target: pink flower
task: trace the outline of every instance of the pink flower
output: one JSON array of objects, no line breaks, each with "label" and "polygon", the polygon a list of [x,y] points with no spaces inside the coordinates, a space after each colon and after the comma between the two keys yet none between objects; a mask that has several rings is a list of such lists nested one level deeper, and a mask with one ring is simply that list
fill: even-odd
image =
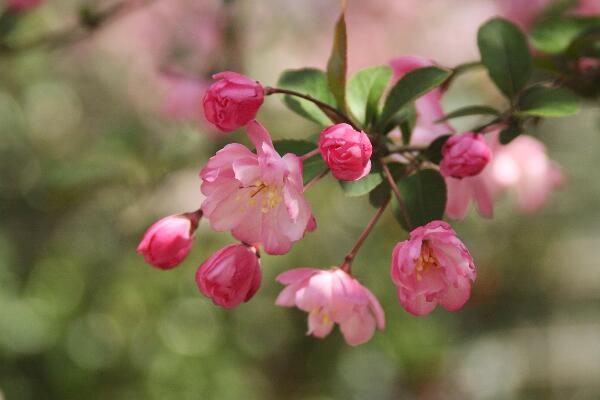
[{"label": "pink flower", "polygon": [[196,275],[196,282],[201,292],[207,297],[211,298],[214,304],[227,308],[232,308],[251,299],[260,287],[262,275],[258,256],[255,248],[241,244],[225,246],[209,258],[198,268]]},{"label": "pink flower", "polygon": [[334,177],[341,180],[348,181],[355,181],[365,176],[370,172],[371,166],[370,158],[372,153],[372,145],[367,135],[362,131],[356,131],[349,124],[341,123],[329,127],[321,132],[319,142],[319,149],[324,160],[331,170]]},{"label": "pink flower", "polygon": [[17,11],[24,11],[32,9],[42,4],[43,0],[8,0],[7,5],[8,8]]},{"label": "pink flower", "polygon": [[491,179],[497,190],[512,189],[516,192],[519,208],[525,212],[534,212],[541,208],[554,189],[561,185],[564,179],[559,167],[548,158],[545,147],[539,140],[522,134],[507,145],[498,148],[490,165],[491,169],[490,173]]},{"label": "pink flower", "polygon": [[476,279],[476,272],[473,260],[469,252],[462,242],[458,239],[453,229],[445,221],[432,221],[424,226],[414,229],[410,234],[410,239],[397,244],[393,251],[391,270],[392,279],[398,290],[399,302],[410,313],[417,316],[427,315],[439,304],[449,311],[457,311],[466,303],[470,296],[471,284]]},{"label": "pink flower", "polygon": [[202,100],[208,85],[205,81],[193,77],[171,72],[160,75],[166,89],[166,95],[163,106],[164,113],[171,118],[205,123],[201,110]]},{"label": "pink flower", "polygon": [[209,87],[203,99],[203,106],[206,119],[222,131],[229,132],[246,125],[250,121],[254,119],[264,99],[264,91],[262,86],[257,82],[243,75],[233,72],[223,72],[213,75],[213,78],[218,80]]},{"label": "pink flower", "polygon": [[482,173],[476,176],[460,179],[449,177],[445,178],[447,189],[447,200],[445,213],[449,218],[456,219],[463,219],[468,211],[469,204],[473,201],[475,204],[480,215],[487,218],[491,218],[493,214],[494,188],[493,183],[490,181],[488,171],[490,167],[486,167]]},{"label": "pink flower", "polygon": [[296,306],[309,314],[307,334],[322,338],[330,333],[335,323],[339,325],[342,334],[348,344],[354,346],[367,342],[372,336],[376,327],[382,331],[385,325],[384,312],[375,296],[355,279],[347,273],[340,269],[322,270],[310,268],[299,268],[282,273],[276,278],[278,282],[287,286],[280,294],[276,301],[276,305],[288,307]]},{"label": "pink flower", "polygon": [[201,189],[206,198],[201,206],[213,229],[220,231],[230,230],[235,238],[249,244],[262,244],[267,254],[285,254],[290,250],[292,243],[302,238],[305,232],[314,228],[315,224],[311,210],[303,195],[302,162],[295,154],[287,154],[282,157],[275,151],[268,132],[255,120],[248,124],[247,131],[257,150],[257,155],[241,144],[229,144],[212,157],[200,173],[202,181]]},{"label": "pink flower", "polygon": [[440,171],[442,175],[446,177],[463,178],[477,175],[483,170],[490,160],[492,155],[491,151],[483,136],[484,135],[467,132],[459,135],[452,136],[447,140],[442,149],[443,158],[440,164]]},{"label": "pink flower", "polygon": [[146,262],[158,268],[165,269],[170,269],[175,267],[185,259],[189,253],[192,245],[193,235],[198,226],[199,216],[195,213],[190,213],[186,214],[171,215],[160,220],[153,224],[146,232],[137,249],[138,253],[144,256]]},{"label": "pink flower", "polygon": [[[448,124],[444,122],[440,123],[434,122],[444,116],[444,112],[441,105],[441,100],[443,93],[442,88],[436,88],[423,96],[416,101],[415,105],[417,116],[415,129],[413,131],[410,144],[415,145],[427,145],[440,136],[447,134],[453,133],[454,129]],[[394,73],[393,78],[394,83],[412,70],[435,65],[431,60],[416,56],[403,56],[390,61],[390,65]]]}]

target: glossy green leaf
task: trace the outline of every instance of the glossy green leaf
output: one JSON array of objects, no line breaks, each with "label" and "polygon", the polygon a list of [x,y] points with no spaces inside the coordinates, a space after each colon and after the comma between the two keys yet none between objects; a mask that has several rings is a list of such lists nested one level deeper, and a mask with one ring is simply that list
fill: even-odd
[{"label": "glossy green leaf", "polygon": [[334,32],[334,37],[331,55],[327,64],[327,78],[329,87],[342,111],[346,111],[346,102],[345,98],[346,94],[347,55],[347,38],[345,16],[343,12],[337,21]]},{"label": "glossy green leaf", "polygon": [[497,110],[491,107],[483,105],[474,105],[460,108],[447,114],[436,122],[443,122],[451,119],[470,116],[479,115],[485,115],[500,116],[500,112]]},{"label": "glossy green leaf", "polygon": [[411,176],[398,182],[398,188],[406,207],[410,221],[410,227],[406,222],[401,211],[396,204],[395,215],[400,224],[408,231],[432,221],[442,219],[444,212],[447,198],[446,185],[442,176],[436,171],[429,169],[423,170]]},{"label": "glossy green leaf", "polygon": [[317,144],[313,142],[305,140],[284,139],[282,140],[277,140],[272,143],[276,151],[282,156],[287,153],[292,153],[301,156],[317,148]]},{"label": "glossy green leaf", "polygon": [[532,70],[532,62],[526,38],[516,25],[506,20],[499,18],[493,18],[484,24],[479,30],[477,39],[482,61],[495,84],[507,97],[512,98],[526,85],[531,76]]},{"label": "glossy green leaf", "polygon": [[499,140],[501,144],[505,145],[509,143],[517,137],[522,133],[522,129],[517,125],[512,125],[502,130],[499,135]]},{"label": "glossy green leaf", "polygon": [[442,149],[446,141],[453,135],[444,135],[439,137],[432,141],[426,150],[425,149],[424,155],[432,162],[436,164],[440,163],[442,159]]},{"label": "glossy green leaf", "polygon": [[[305,68],[296,70],[287,70],[282,73],[277,85],[281,88],[293,90],[310,96],[325,103],[335,107],[336,105],[335,99],[329,89],[326,75],[323,71],[312,68]],[[311,102],[297,97],[286,95],[283,102],[293,111],[303,117],[323,126],[327,126],[331,124],[331,119],[317,106]]]},{"label": "glossy green leaf", "polygon": [[318,175],[320,174],[328,168],[324,161],[320,155],[317,155],[303,161],[303,181],[305,185]]},{"label": "glossy green leaf", "polygon": [[579,105],[577,97],[568,89],[557,87],[534,86],[525,91],[519,98],[518,107],[518,115],[542,117],[561,117],[576,114],[579,110]]},{"label": "glossy green leaf", "polygon": [[392,88],[385,102],[381,115],[378,120],[378,128],[385,128],[390,120],[405,107],[426,93],[439,86],[450,76],[451,72],[447,70],[436,67],[426,67],[414,70],[408,73],[399,80]]},{"label": "glossy green leaf", "polygon": [[378,110],[379,101],[385,90],[391,77],[391,69],[386,66],[375,66],[358,72],[350,79],[347,88],[346,100],[350,111],[358,120],[364,126],[368,125],[376,114]]},{"label": "glossy green leaf", "polygon": [[600,26],[600,17],[586,17],[564,16],[557,17],[548,19],[536,25],[530,34],[531,43],[537,49],[543,52],[553,54],[559,54],[565,52],[569,47],[573,41],[589,29]]},{"label": "glossy green leaf", "polygon": [[344,181],[340,181],[340,184],[344,191],[345,195],[352,197],[361,196],[369,193],[383,182],[383,179],[379,171],[372,171],[368,175],[356,181],[348,182]]}]

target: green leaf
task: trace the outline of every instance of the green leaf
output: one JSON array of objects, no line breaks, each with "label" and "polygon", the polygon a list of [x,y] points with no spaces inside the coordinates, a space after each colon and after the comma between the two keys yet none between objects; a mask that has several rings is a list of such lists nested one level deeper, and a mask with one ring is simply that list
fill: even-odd
[{"label": "green leaf", "polygon": [[483,105],[475,105],[471,106],[466,106],[451,112],[446,115],[442,118],[435,122],[443,122],[451,119],[469,116],[480,115],[487,115],[500,116],[500,112],[497,110],[491,107]]},{"label": "green leaf", "polygon": [[396,205],[395,212],[395,216],[402,226],[408,231],[432,221],[442,219],[446,204],[447,195],[445,182],[442,176],[436,171],[430,169],[426,169],[398,182],[398,188],[407,209],[411,226],[407,226],[406,222],[400,209]]},{"label": "green leaf", "polygon": [[499,139],[500,143],[504,145],[508,144],[522,133],[522,128],[518,125],[512,125],[500,131]]},{"label": "green leaf", "polygon": [[[293,90],[305,94],[309,95],[318,100],[335,107],[336,103],[334,98],[329,89],[327,82],[327,78],[324,72],[320,70],[312,68],[305,68],[296,70],[287,70],[283,72],[279,79],[277,86],[281,88]],[[286,95],[283,102],[293,111],[303,117],[323,126],[331,125],[331,120],[321,109],[312,102],[292,96]]]},{"label": "green leaf", "polygon": [[426,67],[413,70],[401,78],[392,88],[386,100],[380,117],[378,121],[378,126],[380,129],[385,127],[390,120],[400,111],[405,107],[423,95],[442,84],[450,75],[450,71],[435,67]]},{"label": "green leaf", "polygon": [[442,159],[442,149],[446,141],[453,135],[444,135],[439,137],[432,141],[426,150],[425,149],[424,155],[432,162],[436,164],[440,163]]},{"label": "green leaf", "polygon": [[482,61],[495,84],[506,96],[512,99],[527,83],[532,73],[532,62],[526,38],[517,26],[506,20],[499,18],[493,18],[484,24],[479,30],[477,39]]},{"label": "green leaf", "polygon": [[370,192],[382,183],[383,179],[379,171],[373,171],[367,175],[359,180],[350,182],[344,181],[340,181],[340,184],[344,191],[345,195],[352,197],[361,196],[366,194]]},{"label": "green leaf", "polygon": [[301,156],[317,148],[317,144],[313,142],[305,140],[285,139],[281,140],[277,140],[272,143],[276,151],[282,156],[287,153],[292,153]]},{"label": "green leaf", "polygon": [[[317,148],[317,144],[306,140],[301,140],[286,139],[274,141],[273,143],[275,150],[282,156],[287,153],[292,153],[298,156],[301,156]],[[324,171],[327,167],[320,154],[318,154],[308,159],[303,161],[303,180],[305,184]]]},{"label": "green leaf", "polygon": [[346,102],[345,98],[346,94],[347,55],[347,38],[345,18],[344,12],[339,17],[335,27],[333,45],[331,54],[327,64],[327,78],[329,87],[342,111],[346,111]]},{"label": "green leaf", "polygon": [[543,52],[553,54],[559,54],[565,52],[574,40],[589,29],[600,26],[600,17],[586,17],[564,16],[557,17],[548,19],[536,25],[530,34],[530,38],[533,46],[537,49]]},{"label": "green leaf", "polygon": [[525,91],[519,98],[518,107],[519,108],[518,115],[526,116],[545,117],[561,117],[576,114],[579,110],[578,98],[572,92],[567,89],[558,87],[554,88],[542,86],[534,86]]},{"label": "green leaf", "polygon": [[376,208],[380,207],[390,198],[391,194],[391,190],[389,185],[385,180],[369,193],[369,201],[372,206]]},{"label": "green leaf", "polygon": [[346,101],[351,112],[358,120],[364,126],[368,125],[377,114],[379,101],[387,86],[391,77],[391,69],[386,66],[375,66],[358,72],[351,78],[347,86]]},{"label": "green leaf", "polygon": [[314,178],[328,168],[324,161],[320,155],[317,155],[303,161],[303,181],[305,185]]}]

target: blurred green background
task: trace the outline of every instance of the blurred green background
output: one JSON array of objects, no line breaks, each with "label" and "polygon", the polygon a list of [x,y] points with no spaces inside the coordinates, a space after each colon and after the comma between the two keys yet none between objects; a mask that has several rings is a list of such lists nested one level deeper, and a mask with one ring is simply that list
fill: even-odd
[{"label": "blurred green background", "polygon": [[[366,198],[346,198],[330,177],[321,182],[308,195],[320,226],[283,257],[263,257],[264,282],[252,301],[228,312],[217,307],[199,294],[194,281],[195,270],[212,252],[233,241],[227,233],[214,233],[202,222],[191,255],[177,270],[161,271],[147,266],[134,251],[145,229],[155,220],[167,214],[197,209],[202,201],[197,174],[208,158],[228,141],[247,142],[242,131],[223,138],[198,121],[193,86],[172,84],[183,75],[202,86],[212,71],[235,68],[272,86],[283,69],[325,65],[339,2],[332,0],[196,1],[166,0],[141,4],[83,40],[53,50],[40,46],[23,52],[0,52],[0,399],[533,399],[599,399],[600,391],[600,183],[595,173],[600,162],[599,102],[588,102],[578,117],[543,122],[533,133],[547,143],[551,157],[562,165],[568,182],[537,215],[520,215],[511,197],[500,198],[494,220],[483,220],[475,212],[453,225],[473,254],[479,270],[471,301],[458,314],[437,310],[425,319],[411,316],[400,308],[389,274],[391,249],[406,236],[389,213],[358,255],[354,268],[356,276],[378,296],[386,312],[387,327],[366,344],[355,348],[347,346],[337,331],[322,341],[306,336],[306,314],[273,305],[280,286],[273,279],[281,271],[298,266],[323,267],[339,264],[373,212]],[[354,70],[405,54],[422,54],[450,66],[476,58],[475,32],[481,22],[498,12],[492,0],[386,0],[367,2],[349,0],[350,67]],[[71,26],[84,3],[73,0],[51,0],[21,18],[10,39],[19,44]],[[286,110],[279,99],[269,97],[259,116],[275,138],[304,138],[320,130]],[[446,110],[477,102],[498,103],[500,99],[482,72],[460,78],[445,100]],[[189,103],[171,105],[183,89]],[[190,114],[173,113],[191,102]],[[86,3],[98,6],[112,3],[98,1]],[[457,127],[474,126],[472,119]]]}]

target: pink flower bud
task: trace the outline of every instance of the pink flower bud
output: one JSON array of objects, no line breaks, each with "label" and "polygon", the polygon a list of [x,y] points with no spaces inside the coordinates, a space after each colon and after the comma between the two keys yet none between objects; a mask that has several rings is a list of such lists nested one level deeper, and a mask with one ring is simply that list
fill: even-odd
[{"label": "pink flower bud", "polygon": [[44,0],[8,0],[7,5],[8,8],[15,11],[24,11],[32,9],[40,5],[43,1]]},{"label": "pink flower bud", "polygon": [[215,253],[200,266],[196,274],[196,282],[201,292],[216,304],[226,308],[232,308],[251,299],[260,286],[262,276],[259,259],[255,248],[241,244],[227,246]]},{"label": "pink flower bud", "polygon": [[197,228],[199,217],[193,213],[168,216],[162,219],[153,224],[146,232],[137,249],[138,253],[144,256],[145,261],[149,264],[161,269],[170,269],[175,267],[184,260],[190,251],[192,244],[193,234]]},{"label": "pink flower bud", "polygon": [[229,132],[246,125],[250,121],[254,119],[264,99],[264,91],[262,86],[257,82],[243,75],[233,72],[223,72],[213,75],[213,78],[218,80],[209,87],[204,96],[203,101],[204,114],[207,120],[222,131]]},{"label": "pink flower bud", "polygon": [[471,283],[475,280],[476,274],[475,266],[471,255],[465,246],[456,235],[455,231],[445,221],[433,221],[423,226],[415,229],[410,233],[410,239],[399,243],[394,247],[391,268],[392,280],[397,287],[399,300],[402,306],[410,313],[417,316],[429,314],[438,304],[450,311],[455,311],[461,308],[469,299],[471,290]]},{"label": "pink flower bud", "polygon": [[369,173],[371,168],[371,163],[370,159],[372,152],[372,145],[367,135],[362,131],[357,131],[345,122],[328,127],[320,133],[319,147],[322,157],[332,172],[333,176],[340,180],[347,181],[354,181],[363,177]]},{"label": "pink flower bud", "polygon": [[458,135],[451,136],[444,145],[442,149],[443,158],[440,164],[440,171],[442,175],[446,177],[463,178],[478,175],[486,166],[492,157],[492,153],[483,136],[478,134],[468,132]]}]

